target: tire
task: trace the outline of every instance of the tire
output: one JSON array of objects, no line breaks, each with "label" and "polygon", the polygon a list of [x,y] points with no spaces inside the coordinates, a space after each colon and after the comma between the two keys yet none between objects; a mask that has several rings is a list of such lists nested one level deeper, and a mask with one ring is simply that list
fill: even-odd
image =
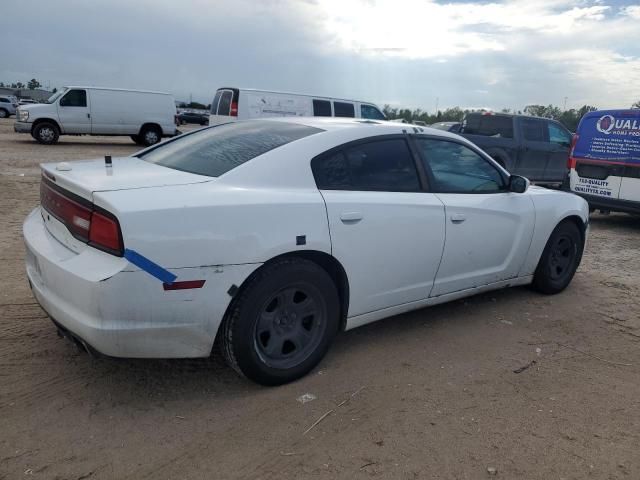
[{"label": "tire", "polygon": [[0,109],[0,118],[7,118],[11,115],[10,114],[6,109]]},{"label": "tire", "polygon": [[162,138],[161,131],[157,127],[153,126],[148,126],[142,128],[139,136],[143,145],[150,146],[160,142]]},{"label": "tire", "polygon": [[33,127],[32,135],[39,143],[47,145],[52,145],[58,142],[59,136],[59,131],[58,126],[51,122],[42,122]]},{"label": "tire", "polygon": [[543,294],[556,294],[564,290],[570,283],[580,263],[584,246],[582,236],[576,224],[570,221],[564,221],[557,226],[550,236],[544,249],[535,272],[532,287]]},{"label": "tire", "polygon": [[317,264],[307,260],[295,258],[285,258],[267,265],[252,276],[234,301],[228,312],[222,327],[222,347],[227,363],[242,375],[259,384],[271,386],[284,384],[302,377],[315,367],[325,355],[339,327],[340,312],[338,292],[329,274]]},{"label": "tire", "polygon": [[130,135],[130,137],[134,143],[139,144],[137,145],[142,145],[143,143],[141,138],[140,135]]}]

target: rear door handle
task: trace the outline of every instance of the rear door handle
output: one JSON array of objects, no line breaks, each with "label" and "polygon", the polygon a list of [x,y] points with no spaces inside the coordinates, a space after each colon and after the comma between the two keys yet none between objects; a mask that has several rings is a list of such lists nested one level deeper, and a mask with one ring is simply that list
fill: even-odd
[{"label": "rear door handle", "polygon": [[362,213],[353,211],[355,212],[343,212],[340,217],[341,221],[344,223],[356,223],[360,221],[363,217]]},{"label": "rear door handle", "polygon": [[450,218],[453,224],[454,223],[461,223],[465,221],[466,220],[466,216],[464,214],[460,213],[454,213],[456,214],[452,214]]}]

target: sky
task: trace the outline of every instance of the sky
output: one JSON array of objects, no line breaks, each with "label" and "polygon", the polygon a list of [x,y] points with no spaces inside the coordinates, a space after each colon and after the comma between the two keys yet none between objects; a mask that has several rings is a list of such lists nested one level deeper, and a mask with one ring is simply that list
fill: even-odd
[{"label": "sky", "polygon": [[428,111],[456,106],[464,108],[520,109],[529,104],[551,104],[574,109],[586,104],[604,108],[625,108],[640,99],[640,0],[502,0],[488,1],[448,0],[55,0],[4,1],[3,20],[0,32],[0,82],[25,82],[34,77],[46,86],[87,85],[148,89],[171,92],[178,99],[209,103],[218,87],[227,86],[286,91],[361,100]]}]

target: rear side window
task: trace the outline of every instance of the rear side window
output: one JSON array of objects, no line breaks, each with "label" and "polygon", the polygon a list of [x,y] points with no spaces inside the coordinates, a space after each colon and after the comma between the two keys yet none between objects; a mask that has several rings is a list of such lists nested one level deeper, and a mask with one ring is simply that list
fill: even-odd
[{"label": "rear side window", "polygon": [[330,102],[325,100],[319,100],[313,99],[313,112],[314,116],[331,117],[332,115]]},{"label": "rear side window", "polygon": [[544,142],[545,140],[545,125],[543,121],[535,119],[521,119],[521,127],[524,140]]},{"label": "rear side window", "polygon": [[230,114],[231,105],[233,94],[232,92],[227,90],[222,92],[219,103],[217,111],[217,115],[229,116]]},{"label": "rear side window", "polygon": [[5,103],[10,103],[8,99],[6,98],[0,97],[0,102]]},{"label": "rear side window", "polygon": [[423,138],[416,141],[422,153],[426,168],[431,170],[435,181],[437,191],[445,193],[487,193],[500,192],[504,190],[504,182],[498,170],[485,159],[468,147],[454,142]]},{"label": "rear side window", "polygon": [[87,107],[86,90],[69,90],[60,101],[60,106],[71,107]]},{"label": "rear side window", "polygon": [[312,162],[312,169],[318,188],[326,190],[379,191],[398,192],[409,192],[421,190],[414,161],[405,139],[389,139],[372,141],[343,149],[327,156],[316,157]]},{"label": "rear side window", "polygon": [[463,124],[463,133],[487,136],[501,138],[513,138],[513,122],[512,117],[508,117],[496,115],[468,115]]},{"label": "rear side window", "polygon": [[380,110],[374,106],[370,105],[363,104],[360,106],[361,110],[361,118],[367,119],[380,120],[386,120],[386,118]]},{"label": "rear side window", "polygon": [[178,137],[174,140],[161,145],[139,156],[143,160],[178,170],[213,177],[217,177],[250,160],[269,151],[294,141],[322,131],[320,129],[292,123],[262,121],[258,120],[225,124]]},{"label": "rear side window", "polygon": [[355,110],[354,105],[350,103],[340,102],[334,102],[334,109],[335,117],[346,117],[355,118]]},{"label": "rear side window", "polygon": [[217,109],[222,92],[221,91],[217,91],[211,104],[210,114],[215,115],[217,114]]}]

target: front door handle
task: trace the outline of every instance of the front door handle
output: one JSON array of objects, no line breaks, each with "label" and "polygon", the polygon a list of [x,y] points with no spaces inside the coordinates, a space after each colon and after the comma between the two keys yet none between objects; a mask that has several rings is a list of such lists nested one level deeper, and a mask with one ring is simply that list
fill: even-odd
[{"label": "front door handle", "polygon": [[360,221],[363,217],[362,213],[353,211],[354,212],[343,212],[340,217],[341,221],[344,223],[356,223]]},{"label": "front door handle", "polygon": [[454,223],[461,223],[465,221],[466,220],[466,216],[464,214],[460,213],[454,213],[456,214],[452,214],[450,218],[453,224]]}]

